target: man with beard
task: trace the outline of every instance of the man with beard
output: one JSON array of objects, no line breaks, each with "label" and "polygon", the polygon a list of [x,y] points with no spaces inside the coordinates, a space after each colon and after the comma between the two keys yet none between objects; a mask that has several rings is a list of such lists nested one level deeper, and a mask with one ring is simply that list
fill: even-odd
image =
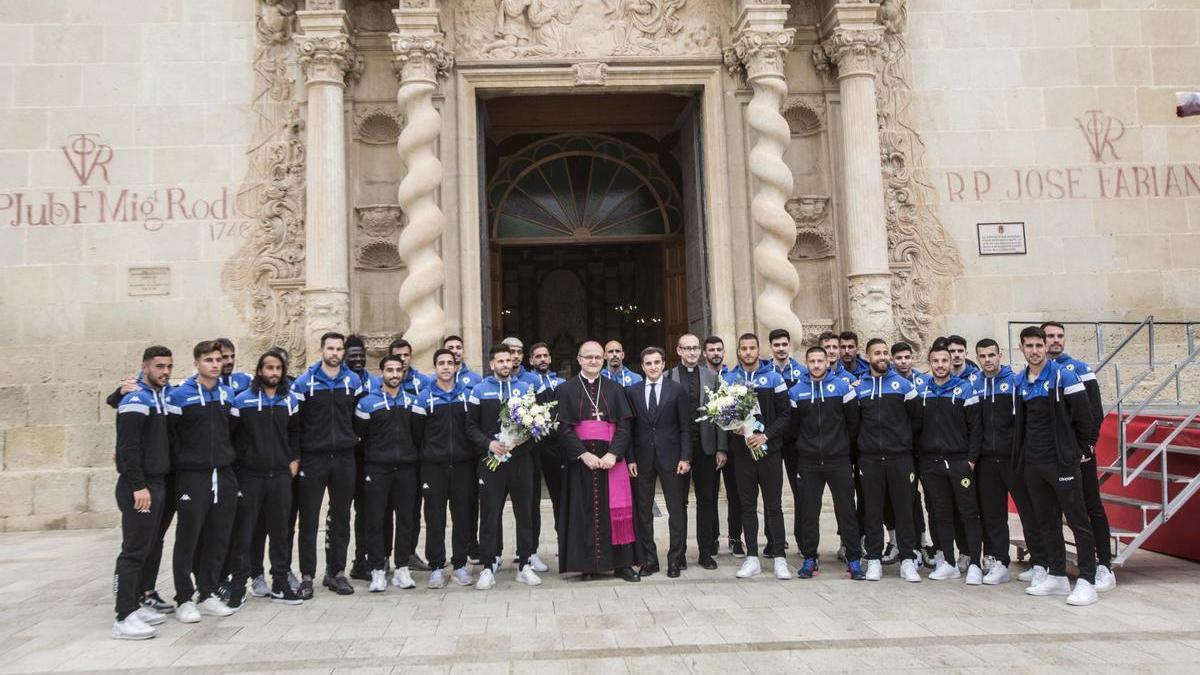
[{"label": "man with beard", "polygon": [[605,358],[607,367],[602,370],[601,375],[606,378],[619,384],[623,387],[629,387],[642,381],[641,376],[625,367],[623,363],[625,352],[622,344],[616,340],[611,340],[604,345]]},{"label": "man with beard", "polygon": [[[763,359],[763,363],[771,365],[784,381],[789,390],[805,375],[805,368],[792,357],[790,338],[790,334],[786,329],[778,328],[771,331],[768,336],[772,359]],[[789,436],[784,439],[781,450],[783,457],[786,481],[793,496],[794,510],[798,512],[801,497],[796,479],[797,473],[797,451],[794,438],[790,436],[791,430],[789,428]],[[795,520],[794,536],[798,545],[800,539],[799,520]],[[786,551],[788,546],[786,540],[781,544]]]},{"label": "man with beard", "polygon": [[[359,443],[355,449],[356,477],[352,506],[354,511],[353,528],[355,544],[355,556],[348,575],[351,579],[371,581],[370,569],[367,563],[368,541],[366,528],[365,479],[363,452],[363,444]],[[349,370],[357,375],[362,383],[362,396],[377,392],[379,385],[368,373],[366,367],[367,356],[364,342],[360,336],[352,334],[346,337],[345,364]],[[388,529],[391,524],[389,516]]]},{"label": "man with beard", "polygon": [[322,585],[341,595],[353,594],[354,590],[344,573],[350,534],[350,509],[356,473],[354,449],[359,440],[353,428],[354,409],[362,390],[361,381],[343,362],[345,337],[339,333],[329,332],[320,336],[321,360],[311,366],[293,382],[292,391],[301,401],[301,435],[299,535],[301,582],[299,593],[303,599],[311,599],[317,562],[316,553],[317,532],[326,490],[329,495],[326,541],[326,573]]},{"label": "man with beard", "polygon": [[[536,573],[547,572],[549,568],[539,555],[541,528],[541,486],[544,481],[551,500],[556,532],[558,527],[558,510],[560,502],[563,465],[557,435],[553,434],[534,445],[532,449],[535,469],[533,511],[534,552],[530,557],[530,564]],[[538,397],[541,402],[554,401],[556,388],[564,382],[551,368],[552,358],[549,346],[545,343],[540,342],[532,345],[530,352],[530,370],[526,372],[536,379],[542,392]]]},{"label": "man with beard", "polygon": [[[404,372],[401,383],[401,389],[415,400],[425,390],[433,385],[434,378],[420,372],[412,363],[412,348],[410,343],[399,337],[391,342],[389,348],[389,354],[400,358],[404,367]],[[419,539],[422,502],[422,496],[419,492],[413,507],[413,541]],[[408,567],[413,570],[422,571],[430,571],[428,564],[414,551],[407,562]],[[391,520],[393,516],[389,513],[385,522],[385,544],[390,541],[393,530]],[[375,383],[380,385],[380,379],[376,377]]]},{"label": "man with beard", "polygon": [[[737,487],[735,464],[735,453],[728,452],[724,466],[719,468],[726,492],[727,512],[728,543],[731,555],[735,558],[744,558],[746,554],[742,539],[742,521],[740,496]],[[725,345],[720,337],[713,335],[705,338],[703,346],[705,368],[709,373],[718,379],[728,370],[723,364],[725,353]],[[720,538],[719,528],[713,532],[719,542]]]},{"label": "man with beard", "polygon": [[221,337],[215,339],[221,350],[222,362],[221,373],[219,379],[220,383],[233,389],[235,394],[240,393],[250,386],[252,378],[249,374],[235,371],[236,363],[236,350],[233,342],[227,338]]},{"label": "man with beard", "polygon": [[869,370],[869,363],[859,355],[859,337],[854,331],[844,331],[838,335],[841,366],[856,380],[867,374]]},{"label": "man with beard", "polygon": [[464,358],[464,341],[460,336],[450,335],[443,339],[442,348],[447,350],[452,354],[455,365],[455,380],[467,393],[481,380],[481,376],[470,369]]},{"label": "man with beard", "polygon": [[627,582],[637,582],[641,578],[633,569],[642,559],[635,533],[633,500],[626,458],[630,448],[629,426],[632,414],[622,385],[602,376],[605,356],[599,342],[589,341],[581,345],[577,357],[581,369],[579,375],[558,387],[556,399],[563,457],[567,464],[563,489],[559,534],[559,573],[577,572],[586,580],[599,573],[610,571]]},{"label": "man with beard", "polygon": [[[690,431],[693,452],[690,472],[696,496],[696,537],[699,550],[698,563],[705,569],[715,569],[719,535],[717,502],[720,476],[718,472],[725,466],[728,455],[726,433],[711,422],[706,420],[693,423]],[[701,364],[701,343],[696,335],[688,333],[679,337],[676,350],[681,364],[668,371],[667,378],[682,384],[691,420],[695,420],[700,414],[699,410],[707,403],[708,393],[719,388],[719,374]]]},{"label": "man with beard", "polygon": [[[913,451],[913,463],[915,475],[912,513],[914,524],[914,536],[920,540],[920,547],[918,551],[918,564],[931,568],[936,567],[936,555],[941,548],[930,534],[936,534],[932,525],[926,528],[926,514],[929,510],[928,496],[924,496],[924,509],[922,505],[921,484],[915,445]],[[895,342],[891,348],[892,362],[896,372],[919,389],[930,376],[915,368],[912,346],[905,342]],[[883,554],[886,561],[894,548],[898,556],[899,549],[895,542],[894,530],[889,530],[889,549]]]}]

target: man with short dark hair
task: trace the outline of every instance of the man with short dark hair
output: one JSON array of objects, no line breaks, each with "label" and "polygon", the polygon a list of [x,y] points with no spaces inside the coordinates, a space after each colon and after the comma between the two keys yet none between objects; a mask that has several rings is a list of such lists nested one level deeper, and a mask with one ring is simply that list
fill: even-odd
[{"label": "man with short dark hair", "polygon": [[[169,392],[166,398],[167,421],[173,444],[173,458],[176,470],[177,520],[173,558],[173,575],[176,589],[177,617],[183,623],[199,622],[202,614],[223,617],[234,613],[216,594],[232,533],[237,507],[238,484],[232,466],[236,457],[230,438],[229,412],[234,398],[233,389],[219,383],[222,358],[220,346],[214,341],[201,341],[193,349],[196,374]],[[192,600],[198,589],[198,601]],[[193,586],[193,571],[197,584]]]},{"label": "man with short dark hair", "polygon": [[[1095,427],[1085,386],[1076,373],[1048,357],[1045,330],[1030,325],[1020,332],[1021,350],[1028,365],[1020,378],[1021,388],[1014,425],[1013,466],[1024,476],[1043,539],[1048,565],[1048,575],[1028,586],[1025,593],[1036,596],[1067,596],[1067,604],[1077,606],[1093,605],[1098,598],[1095,586],[1096,562],[1095,540],[1080,485],[1081,463],[1086,448],[1095,444]],[[1079,576],[1073,591],[1066,575],[1066,553],[1062,530],[1063,517],[1073,533]]]},{"label": "man with short dark hair", "polygon": [[[696,538],[699,551],[698,562],[703,569],[715,569],[719,535],[717,499],[719,491],[720,472],[725,465],[728,455],[726,433],[710,421],[700,420],[691,425],[690,433],[693,452],[690,473],[696,497]],[[701,342],[695,334],[686,333],[678,339],[676,351],[681,363],[668,371],[666,377],[681,384],[687,407],[693,420],[699,416],[699,410],[707,403],[709,394],[719,388],[719,374],[701,364]]]},{"label": "man with short dark hair", "polygon": [[[727,458],[724,466],[719,468],[726,492],[727,512],[728,543],[731,555],[736,558],[744,558],[746,554],[742,539],[742,520],[740,495],[738,491],[735,466],[735,453],[727,451]],[[720,379],[729,369],[724,365],[725,347],[722,339],[718,336],[711,335],[706,337],[703,344],[704,361],[707,371]],[[715,530],[716,540],[720,540],[719,527]],[[720,384],[719,380],[714,386],[714,390]]]},{"label": "man with short dark hair", "polygon": [[251,386],[235,397],[230,412],[231,437],[237,457],[236,468],[239,489],[236,522],[230,556],[232,575],[228,605],[232,608],[241,607],[246,591],[246,582],[251,570],[250,554],[256,529],[262,525],[270,539],[270,572],[272,583],[269,592],[272,602],[296,606],[302,602],[288,582],[289,558],[292,542],[288,534],[288,522],[292,499],[292,480],[299,470],[300,448],[299,400],[288,388],[285,362],[277,353],[268,352],[259,356]]},{"label": "man with short dark hair", "polygon": [[858,435],[859,409],[854,390],[843,379],[829,375],[827,354],[822,347],[814,346],[806,351],[806,375],[789,390],[792,436],[797,447],[798,471],[793,477],[804,500],[795,506],[796,529],[799,534],[799,547],[804,560],[797,573],[800,578],[811,578],[818,573],[819,519],[825,487],[829,487],[842,544],[846,551],[847,570],[853,580],[863,580],[859,531],[855,516],[853,479],[851,461],[852,439]]},{"label": "man with short dark hair", "polygon": [[[118,476],[115,490],[117,505],[121,513],[121,551],[116,561],[113,582],[116,615],[111,634],[114,639],[142,640],[155,637],[157,633],[153,626],[165,622],[165,615],[147,606],[141,606],[144,588],[153,588],[154,580],[146,578],[165,505],[174,498],[165,493],[164,477],[170,472],[170,452],[164,396],[173,366],[172,352],[164,346],[147,347],[143,354],[138,390],[123,395],[117,409],[115,460]],[[156,561],[152,566],[155,574],[158,566]]]},{"label": "man with short dark hair", "polygon": [[630,473],[635,480],[638,523],[638,538],[644,553],[645,561],[640,571],[640,576],[650,576],[660,569],[653,528],[653,508],[656,478],[662,490],[667,507],[670,544],[667,556],[667,577],[677,578],[685,562],[687,527],[686,499],[687,479],[692,457],[691,430],[696,412],[690,409],[680,384],[664,377],[665,353],[661,348],[651,346],[642,350],[641,363],[645,380],[626,389],[634,415],[632,433],[633,461],[628,463]]},{"label": "man with short dark hair", "polygon": [[[789,390],[800,380],[807,375],[805,368],[793,358],[789,332],[785,329],[777,328],[769,332],[769,343],[771,351],[771,358],[763,359],[763,363],[771,365],[782,378]],[[794,438],[790,436],[791,429],[788,430],[789,436],[784,439],[781,450],[783,458],[785,474],[793,499],[794,508],[798,510],[801,498],[796,478],[797,472],[797,450]],[[794,537],[798,545],[800,539],[799,520],[795,521]],[[780,544],[785,550],[787,546],[786,540]]]},{"label": "man with short dark hair", "polygon": [[842,367],[856,380],[865,375],[869,370],[869,365],[866,360],[858,355],[859,345],[858,335],[853,331],[847,330],[839,333],[839,354]]},{"label": "man with short dark hair", "polygon": [[761,573],[758,545],[758,496],[762,491],[764,516],[769,541],[779,543],[778,549],[767,552],[774,558],[774,572],[777,579],[790,579],[791,575],[783,553],[784,530],[781,499],[783,483],[783,467],[779,445],[786,437],[791,412],[785,382],[773,368],[760,363],[758,337],[752,333],[745,333],[738,340],[738,367],[722,376],[727,384],[744,386],[756,395],[758,406],[753,429],[739,429],[733,432],[737,437],[731,438],[732,452],[736,455],[737,479],[741,501],[742,522],[746,540],[747,556],[736,576],[747,579]]},{"label": "man with short dark hair", "polygon": [[316,568],[316,541],[322,504],[328,490],[329,506],[326,522],[326,572],[322,585],[341,595],[353,594],[354,590],[344,573],[350,534],[350,511],[356,472],[354,449],[359,440],[353,427],[354,409],[362,390],[361,379],[344,364],[345,338],[341,333],[329,332],[320,337],[321,357],[292,383],[292,391],[301,402],[300,467],[298,475],[300,499],[299,520],[299,547],[301,578],[299,593],[303,599],[311,599]]},{"label": "man with short dark hair", "polygon": [[[928,529],[926,525],[926,514],[929,510],[928,494],[924,495],[924,509],[922,505],[922,496],[919,463],[915,446],[912,454],[915,477],[913,485],[913,505],[914,535],[919,542],[919,547],[917,551],[918,564],[931,568],[936,566],[936,551],[940,549],[931,535],[934,530],[931,519]],[[911,345],[905,342],[896,342],[891,346],[892,363],[896,372],[913,384],[916,389],[923,386],[929,375],[916,368]]]},{"label": "man with short dark hair", "polygon": [[384,530],[388,523],[387,514],[394,514],[395,520],[393,585],[404,590],[415,587],[407,562],[415,552],[414,511],[412,504],[417,498],[419,483],[419,452],[413,431],[413,398],[400,388],[406,368],[401,357],[388,355],[379,362],[381,383],[379,391],[360,398],[355,409],[354,429],[363,447],[365,512],[370,576],[369,592],[383,592],[387,587],[387,551]]},{"label": "man with short dark hair", "polygon": [[524,368],[524,344],[521,339],[515,336],[510,336],[502,339],[501,344],[506,345],[512,354],[513,358],[513,370],[512,377],[517,380],[526,382],[537,387],[536,377]]},{"label": "man with short dark hair", "polygon": [[[1081,448],[1085,456],[1080,466],[1082,492],[1097,549],[1096,591],[1103,592],[1116,588],[1116,580],[1112,568],[1111,530],[1101,496],[1097,470],[1097,460],[1094,446]],[[1047,356],[1077,375],[1085,387],[1094,428],[1093,435],[1098,439],[1104,416],[1104,410],[1098,381],[1095,374],[1085,362],[1072,358],[1065,350],[1065,329],[1062,323],[1055,321],[1047,321],[1040,326],[1046,334]]]},{"label": "man with short dark hair", "polygon": [[[389,355],[399,357],[404,367],[400,388],[413,399],[417,398],[421,392],[433,386],[434,378],[422,373],[411,363],[413,350],[410,342],[399,337],[389,344]],[[422,496],[419,492],[412,506],[413,540],[419,539],[422,502]],[[414,551],[407,562],[409,569],[420,571],[430,571],[429,565]],[[394,530],[392,523],[393,514],[389,512],[385,517],[384,534],[385,548],[390,548],[391,537]],[[381,385],[381,378],[375,378],[375,388]]]},{"label": "man with short dark hair", "polygon": [[[534,462],[534,489],[532,515],[534,546],[530,559],[530,564],[534,571],[539,573],[549,571],[549,567],[538,555],[542,525],[541,515],[542,485],[544,481],[551,500],[556,532],[557,530],[563,466],[557,434],[553,434],[534,445],[532,451]],[[555,400],[555,389],[565,381],[552,370],[552,357],[549,345],[539,341],[531,346],[529,359],[531,368],[526,372],[537,380],[542,392],[539,396],[539,402],[547,403]]]},{"label": "man with short dark hair", "polygon": [[432,572],[427,587],[437,589],[446,586],[446,513],[448,504],[453,521],[451,566],[453,580],[462,587],[476,583],[467,566],[472,524],[477,523],[477,515],[472,519],[471,500],[477,498],[476,466],[481,455],[466,436],[466,413],[470,390],[464,386],[459,367],[449,349],[439,349],[433,355],[435,382],[419,395],[412,410],[414,415],[414,435],[420,449],[421,492],[423,496],[426,539],[425,553]]},{"label": "man with short dark hair", "polygon": [[951,374],[957,377],[961,377],[974,387],[980,369],[976,363],[966,357],[967,346],[966,339],[959,335],[952,335],[945,337],[945,345],[950,354],[951,362]]},{"label": "man with short dark hair", "polygon": [[234,344],[229,338],[220,337],[213,340],[219,345],[222,357],[222,366],[219,378],[220,383],[233,389],[235,394],[240,393],[249,387],[252,378],[248,373],[235,371],[236,363],[236,350]]},{"label": "man with short dark hair", "polygon": [[467,391],[480,381],[482,376],[470,369],[464,358],[464,339],[457,335],[449,335],[443,339],[442,348],[448,350],[453,357],[456,369],[455,376],[457,383]]},{"label": "man with short dark hair", "polygon": [[838,333],[831,331],[824,331],[817,337],[817,345],[822,347],[826,352],[829,363],[830,373],[835,377],[841,378],[848,384],[852,384],[856,379],[853,374],[844,367],[841,358],[841,341]]},{"label": "man with short dark hair", "polygon": [[[366,526],[365,487],[365,477],[363,455],[363,446],[360,442],[355,449],[356,476],[354,496],[352,501],[353,513],[353,529],[355,545],[355,556],[349,572],[350,579],[371,581],[370,569],[367,563],[368,541]],[[367,355],[364,340],[358,335],[352,334],[347,336],[345,343],[345,363],[347,368],[358,376],[362,384],[361,397],[378,391],[378,387],[366,368]]]}]

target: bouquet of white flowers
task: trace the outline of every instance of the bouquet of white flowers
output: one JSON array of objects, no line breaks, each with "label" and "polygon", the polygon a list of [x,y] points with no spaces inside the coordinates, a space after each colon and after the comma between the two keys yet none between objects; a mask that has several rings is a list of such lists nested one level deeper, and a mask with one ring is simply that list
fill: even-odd
[{"label": "bouquet of white flowers", "polygon": [[[496,438],[509,451],[528,440],[540,441],[549,435],[559,424],[552,411],[558,402],[539,403],[534,392],[530,391],[522,395],[511,395],[501,407],[499,413],[500,430]],[[490,470],[495,471],[500,464],[508,461],[510,454],[497,455],[490,451],[484,461]]]},{"label": "bouquet of white flowers", "polygon": [[[706,404],[699,409],[703,414],[695,421],[709,421],[725,431],[741,430],[744,436],[763,431],[763,426],[756,416],[760,411],[756,393],[753,389],[743,384],[732,384],[722,381],[716,392],[706,387]],[[765,444],[750,451],[755,461],[766,455],[767,448]]]}]

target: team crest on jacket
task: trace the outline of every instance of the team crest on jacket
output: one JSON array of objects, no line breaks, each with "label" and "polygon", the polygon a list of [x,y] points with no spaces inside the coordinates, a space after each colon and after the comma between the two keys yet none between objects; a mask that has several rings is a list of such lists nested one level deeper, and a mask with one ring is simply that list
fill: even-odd
[{"label": "team crest on jacket", "polygon": [[827,383],[827,391],[831,392],[835,391],[835,386],[833,383],[829,383],[828,385]]},{"label": "team crest on jacket", "polygon": [[1073,371],[1075,368],[1074,364],[1067,364],[1066,367],[1068,370]]},{"label": "team crest on jacket", "polygon": [[963,392],[962,391],[961,387],[956,387],[953,391],[954,396],[955,395],[959,395]]},{"label": "team crest on jacket", "polygon": [[1006,383],[1002,383],[1000,386],[1000,391],[1003,392],[1007,392],[1009,387],[1010,386]]},{"label": "team crest on jacket", "polygon": [[767,382],[767,378],[763,377],[759,378],[759,384],[761,384],[765,385]]},{"label": "team crest on jacket", "polygon": [[915,473],[911,472],[910,471],[909,478],[910,483],[913,483],[915,480]]},{"label": "team crest on jacket", "polygon": [[1049,391],[1050,387],[1050,385],[1049,381],[1047,381],[1043,383],[1043,388],[1045,391]]},{"label": "team crest on jacket", "polygon": [[965,478],[961,479],[960,483],[964,489],[969,488],[971,484],[971,479],[969,478],[963,477]]},{"label": "team crest on jacket", "polygon": [[900,387],[899,381],[895,380],[891,383],[891,388],[894,390],[898,390]]}]

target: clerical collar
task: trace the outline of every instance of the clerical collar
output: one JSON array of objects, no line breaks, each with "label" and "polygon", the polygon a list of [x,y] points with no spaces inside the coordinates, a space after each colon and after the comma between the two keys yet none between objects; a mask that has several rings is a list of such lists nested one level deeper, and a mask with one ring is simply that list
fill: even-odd
[{"label": "clerical collar", "polygon": [[594,378],[589,378],[581,372],[579,377],[589,384],[596,383],[602,376],[598,375]]},{"label": "clerical collar", "polygon": [[684,366],[686,371],[686,372],[690,373],[695,372],[695,371],[697,367],[695,366]]}]

